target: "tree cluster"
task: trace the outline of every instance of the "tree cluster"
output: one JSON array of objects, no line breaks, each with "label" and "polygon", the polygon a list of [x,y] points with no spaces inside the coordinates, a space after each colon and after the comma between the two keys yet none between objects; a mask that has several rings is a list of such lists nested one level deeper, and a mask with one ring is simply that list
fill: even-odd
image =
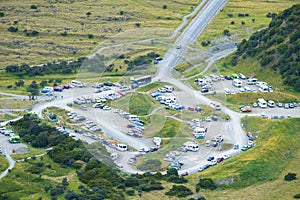
[{"label": "tree cluster", "polygon": [[31,77],[36,76],[40,76],[54,74],[67,74],[76,73],[77,71],[81,66],[85,58],[80,58],[75,61],[69,62],[64,61],[58,62],[48,63],[41,65],[29,66],[28,64],[16,65],[10,65],[5,68],[6,73],[12,73],[17,75],[21,77],[26,75]]}]

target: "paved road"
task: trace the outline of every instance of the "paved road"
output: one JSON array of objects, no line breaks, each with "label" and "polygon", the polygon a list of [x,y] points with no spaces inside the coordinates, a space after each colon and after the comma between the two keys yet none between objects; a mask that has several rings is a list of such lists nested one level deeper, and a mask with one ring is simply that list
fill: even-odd
[{"label": "paved road", "polygon": [[9,167],[3,172],[0,174],[0,178],[1,180],[4,176],[8,175],[6,174],[10,172],[7,172],[12,169],[14,167],[15,163],[15,162],[10,155],[9,152],[7,152],[3,154],[6,156],[6,157],[9,163]]},{"label": "paved road", "polygon": [[[187,28],[181,34],[176,41],[176,45],[181,45],[181,48],[173,48],[168,51],[165,55],[163,59],[158,66],[158,72],[154,78],[154,81],[163,80],[169,83],[174,85],[178,88],[183,92],[186,99],[195,104],[202,104],[210,106],[215,102],[206,97],[202,95],[197,91],[186,85],[172,76],[172,70],[180,61],[184,56],[185,50],[185,46],[194,42],[196,38],[200,35],[210,22],[213,18],[226,3],[228,1],[222,0],[217,0],[213,1],[210,1],[199,13],[193,20]],[[223,106],[221,106],[223,112],[229,115],[231,119],[231,124],[229,128],[231,128],[234,135],[234,143],[242,144],[246,144],[247,139],[242,129],[241,124],[241,119],[242,115],[231,110]],[[197,168],[205,163],[205,159],[202,163],[198,163],[194,166],[188,169],[183,170],[191,173],[196,172]],[[230,150],[230,151],[226,153],[232,155],[238,152]],[[219,156],[225,152],[220,152]],[[178,172],[181,173],[181,171]]]}]

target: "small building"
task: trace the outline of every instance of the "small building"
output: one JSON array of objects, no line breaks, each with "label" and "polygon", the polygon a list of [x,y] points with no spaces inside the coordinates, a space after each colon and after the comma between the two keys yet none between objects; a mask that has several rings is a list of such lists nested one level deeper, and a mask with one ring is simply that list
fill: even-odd
[{"label": "small building", "polygon": [[149,75],[147,76],[142,77],[135,79],[136,78],[131,78],[130,83],[131,81],[131,86],[132,88],[136,88],[142,85],[147,85],[145,84],[151,83],[152,79],[153,78]]}]

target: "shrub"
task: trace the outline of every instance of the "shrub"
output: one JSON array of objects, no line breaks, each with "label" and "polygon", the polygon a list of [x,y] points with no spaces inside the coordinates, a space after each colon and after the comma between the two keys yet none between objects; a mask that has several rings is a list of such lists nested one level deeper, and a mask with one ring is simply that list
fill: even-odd
[{"label": "shrub", "polygon": [[191,190],[188,188],[182,185],[173,185],[171,189],[167,192],[165,194],[170,196],[185,197],[193,194]]},{"label": "shrub", "polygon": [[18,28],[16,27],[12,27],[11,25],[8,29],[8,31],[13,32],[18,32]]},{"label": "shrub", "polygon": [[129,196],[133,196],[135,194],[135,190],[131,189],[127,189],[129,190],[126,190],[126,194],[131,195]]},{"label": "shrub", "polygon": [[229,30],[225,29],[223,32],[223,33],[225,36],[229,36],[230,34]]},{"label": "shrub", "polygon": [[139,184],[139,180],[135,177],[130,177],[126,179],[124,183],[126,187],[132,187],[140,185]]},{"label": "shrub", "polygon": [[201,188],[202,189],[208,189],[213,190],[217,188],[216,184],[214,183],[212,179],[208,178],[200,178],[199,181],[196,186],[196,191],[199,192]]},{"label": "shrub", "polygon": [[0,12],[0,17],[4,17],[5,15],[5,13],[4,12]]},{"label": "shrub", "polygon": [[31,5],[31,7],[29,8],[33,9],[37,9],[37,6],[35,5]]},{"label": "shrub", "polygon": [[296,177],[296,173],[290,173],[290,171],[286,176],[285,174],[284,180],[286,181],[290,181],[298,179]]},{"label": "shrub", "polygon": [[162,7],[163,9],[167,9],[167,5],[163,5]]},{"label": "shrub", "polygon": [[295,195],[294,194],[293,198],[298,199],[300,199],[300,193]]},{"label": "shrub", "polygon": [[44,163],[42,162],[37,162],[36,165],[38,167],[43,167],[44,165]]}]

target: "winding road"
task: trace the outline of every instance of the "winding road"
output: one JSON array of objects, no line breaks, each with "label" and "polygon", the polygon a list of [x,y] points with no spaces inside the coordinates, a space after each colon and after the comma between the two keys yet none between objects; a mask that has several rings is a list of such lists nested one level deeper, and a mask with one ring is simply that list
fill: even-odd
[{"label": "winding road", "polygon": [[[177,38],[174,46],[167,51],[162,60],[157,66],[157,72],[152,81],[158,81],[162,80],[176,86],[182,92],[184,97],[190,101],[188,102],[197,105],[201,104],[210,106],[215,102],[202,95],[197,91],[172,76],[172,70],[185,56],[187,46],[194,43],[211,21],[226,4],[227,0],[210,0],[212,1],[203,0],[191,14],[184,17],[183,22],[173,33],[174,38],[187,23],[187,17],[199,12]],[[88,112],[80,110],[76,110],[77,113],[87,116],[91,119],[97,120],[103,129],[106,135],[138,149],[140,148],[152,146],[151,142],[141,139],[129,136],[117,126],[110,123],[114,116],[112,112],[106,114],[100,113],[96,111]],[[52,106],[56,106],[71,111],[76,111],[73,109],[66,105],[78,97],[83,96],[89,96],[92,92],[81,88],[74,88],[73,92],[66,95],[51,102],[47,102],[33,106],[32,111],[42,117],[42,110],[47,107]],[[244,115],[231,110],[224,106],[221,106],[222,111],[231,118],[228,128],[233,135],[233,142],[239,144],[247,144],[247,138],[245,135],[241,126],[241,119]],[[209,63],[205,69],[200,73],[204,73],[214,61],[223,57],[232,52],[232,49],[222,54],[215,55],[211,58]],[[14,162],[9,155],[5,154],[10,163],[9,167],[5,172],[0,175],[0,179],[6,175],[9,169],[10,169],[14,166]],[[195,173],[201,164],[200,162],[196,165],[184,170],[189,173]],[[225,153],[231,156],[240,152],[238,151],[229,150]],[[95,54],[100,52],[111,47],[104,47],[96,51]],[[152,38],[139,41],[143,42],[152,40]],[[125,45],[126,44],[118,44],[113,47]],[[137,172],[132,169],[130,173]],[[219,155],[224,154],[224,151]],[[184,171],[180,171],[181,174]]]}]

